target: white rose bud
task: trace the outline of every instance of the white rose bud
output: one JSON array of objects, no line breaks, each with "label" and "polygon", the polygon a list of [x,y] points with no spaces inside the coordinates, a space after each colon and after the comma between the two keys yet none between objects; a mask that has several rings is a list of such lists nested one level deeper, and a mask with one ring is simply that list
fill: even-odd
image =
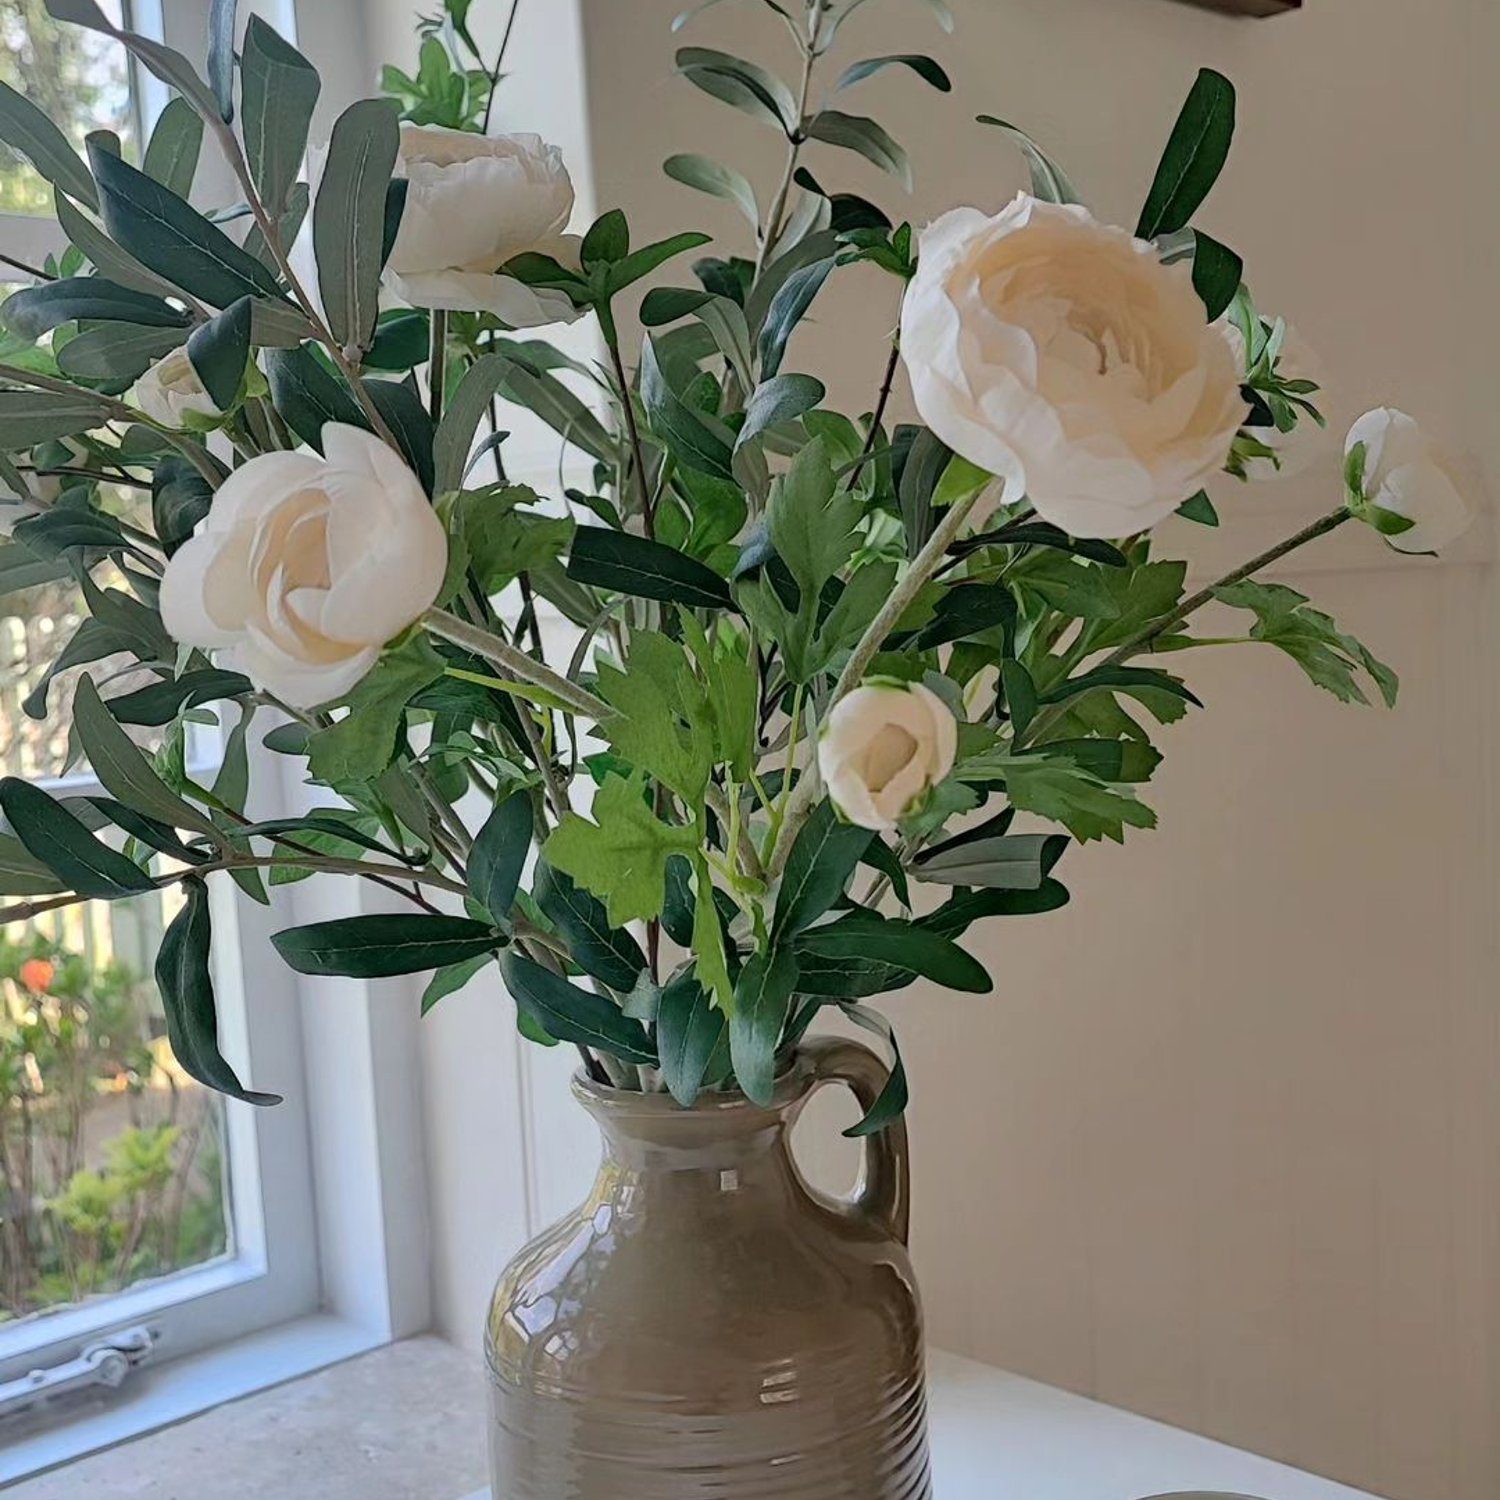
[{"label": "white rose bud", "polygon": [[1413,521],[1411,528],[1385,537],[1393,548],[1408,553],[1435,553],[1456,539],[1472,525],[1473,513],[1415,419],[1397,409],[1377,408],[1357,419],[1346,439],[1346,457],[1363,444],[1363,498],[1366,503]]},{"label": "white rose bud", "polygon": [[922,684],[876,678],[867,681],[840,700],[824,724],[818,744],[818,767],[836,809],[851,823],[874,830],[893,830],[906,815],[918,810],[934,786],[949,774],[956,758],[957,720],[940,697]]},{"label": "white rose bud", "polygon": [[216,424],[222,413],[203,385],[184,347],[170,353],[149,368],[138,380],[132,391],[133,403],[153,421],[170,428],[196,427],[201,429]]},{"label": "white rose bud", "polygon": [[939,218],[921,237],[919,266],[903,307],[901,338],[917,408],[930,429],[961,456],[1005,481],[1005,503],[1027,496],[1040,516],[1078,537],[1122,537],[1152,526],[1166,518],[1222,468],[1247,411],[1235,351],[1222,326],[1209,324],[1186,264],[1165,266],[1154,246],[1096,221],[1082,206],[1047,204],[1023,194],[995,218],[965,207]]},{"label": "white rose bud", "polygon": [[440,127],[403,124],[397,175],[408,179],[405,210],[384,278],[390,291],[414,307],[491,312],[512,329],[574,320],[581,313],[563,292],[527,286],[511,277],[495,274],[504,263],[525,251],[539,252],[576,267],[578,260],[577,240],[564,235],[574,204],[574,188],[559,150],[533,134],[487,137]]},{"label": "white rose bud", "polygon": [[203,530],[173,554],[162,582],[160,604],[163,621],[174,639],[201,648],[228,648],[224,662],[296,708],[312,708],[345,695],[374,665],[383,644],[410,625],[434,602],[446,574],[447,535],[414,474],[389,447],[362,429],[330,423],[323,430],[325,458],[299,452],[259,455],[238,468],[217,492]]}]

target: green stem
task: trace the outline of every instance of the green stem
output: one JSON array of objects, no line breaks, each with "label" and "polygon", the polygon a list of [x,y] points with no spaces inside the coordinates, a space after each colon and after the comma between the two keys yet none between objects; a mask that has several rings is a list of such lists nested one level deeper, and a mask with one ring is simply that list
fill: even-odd
[{"label": "green stem", "polygon": [[797,120],[788,132],[788,151],[779,185],[773,198],[760,239],[754,271],[754,280],[758,280],[769,263],[772,251],[780,237],[786,208],[804,140],[804,129],[813,76],[820,55],[815,44],[823,7],[821,0],[816,0],[809,13],[809,35],[802,45],[803,66],[797,105]]},{"label": "green stem", "polygon": [[630,382],[625,368],[617,329],[612,312],[607,303],[601,303],[596,309],[601,329],[607,346],[618,385],[621,404],[626,424],[642,515],[644,532],[647,538],[654,539],[654,511],[644,459],[644,451],[634,406]]},{"label": "green stem", "polygon": [[431,331],[429,377],[430,415],[435,427],[442,421],[446,382],[446,357],[448,322],[447,310],[434,308],[431,313]]}]

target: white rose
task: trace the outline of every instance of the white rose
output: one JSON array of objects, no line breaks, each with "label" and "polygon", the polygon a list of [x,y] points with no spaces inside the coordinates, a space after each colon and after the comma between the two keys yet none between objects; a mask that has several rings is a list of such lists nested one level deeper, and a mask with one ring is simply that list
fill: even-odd
[{"label": "white rose", "polygon": [[1346,439],[1346,457],[1360,444],[1365,445],[1363,491],[1365,501],[1415,522],[1407,531],[1385,537],[1393,548],[1407,553],[1429,553],[1441,550],[1468,529],[1474,518],[1471,510],[1416,421],[1402,411],[1379,407],[1357,419]]},{"label": "white rose", "polygon": [[261,455],[243,464],[218,490],[203,530],[179,549],[168,563],[160,594],[161,617],[173,638],[196,647],[229,648],[224,661],[296,708],[316,707],[344,695],[371,669],[383,644],[416,620],[434,601],[446,573],[446,534],[416,477],[390,448],[362,429],[330,423],[323,430],[325,459],[304,452]]},{"label": "white rose", "polygon": [[1046,204],[1023,194],[994,218],[967,207],[940,217],[921,237],[919,266],[903,307],[901,339],[918,411],[935,434],[966,459],[1005,480],[1005,502],[1027,496],[1040,515],[1077,537],[1120,537],[1164,520],[1222,467],[1248,410],[1239,390],[1238,360],[1221,326],[1208,325],[1187,264],[1165,266],[1152,245],[1094,220],[1082,206]]},{"label": "white rose", "polygon": [[821,731],[818,747],[818,767],[834,805],[849,822],[874,830],[894,829],[904,816],[918,809],[932,788],[951,771],[957,751],[957,721],[939,696],[921,684],[873,678],[845,696],[833,709]]},{"label": "white rose", "polygon": [[504,263],[523,252],[536,251],[576,267],[578,242],[563,235],[574,206],[574,189],[560,151],[534,134],[487,137],[441,127],[403,124],[398,174],[409,181],[405,209],[386,272],[386,284],[394,294],[415,307],[491,312],[513,329],[573,320],[581,314],[564,293],[529,287],[511,277],[495,274]]},{"label": "white rose", "polygon": [[132,391],[133,403],[150,418],[164,426],[176,428],[192,425],[188,419],[194,417],[203,419],[199,426],[214,422],[222,413],[205,388],[184,347],[173,351],[153,365],[140,377]]}]

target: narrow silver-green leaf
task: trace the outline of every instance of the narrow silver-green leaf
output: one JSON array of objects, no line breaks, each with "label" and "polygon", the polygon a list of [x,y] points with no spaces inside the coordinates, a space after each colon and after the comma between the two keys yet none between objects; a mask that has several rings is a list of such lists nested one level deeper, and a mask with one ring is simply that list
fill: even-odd
[{"label": "narrow silver-green leaf", "polygon": [[760,224],[760,210],[752,185],[742,173],[700,154],[684,153],[671,156],[662,164],[664,172],[674,180],[705,193],[734,203],[752,226],[758,229]]},{"label": "narrow silver-green leaf", "polygon": [[299,173],[321,84],[317,71],[305,57],[258,16],[251,15],[246,29],[241,56],[242,130],[251,175],[271,215],[278,218],[288,203],[288,194]]},{"label": "narrow silver-green leaf", "polygon": [[179,197],[189,198],[196,175],[204,130],[203,120],[185,99],[177,96],[168,102],[155,126],[142,163],[143,171]]},{"label": "narrow silver-green leaf", "polygon": [[92,207],[97,207],[97,196],[93,180],[85,164],[61,131],[43,111],[8,84],[0,82],[0,139],[31,163],[37,172],[55,187]]}]

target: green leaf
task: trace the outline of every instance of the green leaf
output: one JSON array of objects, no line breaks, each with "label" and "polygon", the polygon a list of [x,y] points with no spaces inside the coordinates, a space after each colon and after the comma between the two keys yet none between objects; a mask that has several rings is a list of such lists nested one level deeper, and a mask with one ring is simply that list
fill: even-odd
[{"label": "green leaf", "polygon": [[235,56],[234,47],[237,7],[237,0],[212,0],[209,16],[209,42],[207,60],[208,77],[221,116],[227,123],[234,119],[234,91],[233,87]]},{"label": "green leaf", "polygon": [[626,256],[611,267],[606,280],[606,292],[611,296],[649,275],[673,258],[711,242],[711,236],[700,232],[684,232],[646,246]]},{"label": "green leaf", "polygon": [[917,637],[916,648],[925,651],[997,628],[1009,633],[1014,631],[1017,615],[1015,599],[1005,582],[959,584],[945,591],[939,600],[932,618]]},{"label": "green leaf", "polygon": [[445,967],[435,972],[424,991],[421,1002],[421,1013],[424,1017],[444,998],[461,990],[491,962],[491,954],[484,953]]},{"label": "green leaf", "polygon": [[635,920],[648,920],[660,915],[664,902],[666,860],[674,853],[692,854],[698,847],[697,835],[692,828],[668,825],[656,816],[645,799],[643,779],[608,776],[596,795],[592,810],[596,823],[569,812],[548,840],[543,853],[546,860],[606,903],[610,925],[618,927]]},{"label": "green leaf", "polygon": [[691,808],[700,805],[714,757],[714,748],[707,732],[711,701],[707,691],[694,674],[683,646],[658,632],[640,631],[632,636],[626,671],[601,658],[596,664],[598,691],[615,712],[601,727],[620,756],[631,765],[657,778],[682,796]]},{"label": "green leaf", "polygon": [[365,348],[373,339],[379,304],[386,194],[400,150],[400,133],[394,100],[362,100],[347,108],[334,124],[327,164],[313,210],[313,239],[322,296],[330,328],[340,345]]},{"label": "green leaf", "polygon": [[826,441],[820,437],[801,449],[789,470],[774,483],[768,510],[768,531],[771,542],[805,596],[816,602],[825,584],[843,569],[855,552],[862,506],[852,495],[838,487]]},{"label": "green leaf", "polygon": [[399,913],[354,916],[286,929],[273,935],[272,940],[281,957],[297,972],[311,975],[362,978],[385,978],[441,968],[492,952],[502,940],[490,924],[456,916]]},{"label": "green leaf", "polygon": [[566,574],[575,581],[635,597],[681,603],[691,607],[717,609],[732,607],[733,602],[727,582],[700,562],[665,544],[629,533],[601,527],[580,527],[574,535]]},{"label": "green leaf", "polygon": [[539,908],[566,941],[570,957],[581,969],[620,994],[629,994],[648,968],[646,956],[629,932],[611,926],[604,905],[566,875],[544,862],[538,869],[533,891]]},{"label": "green leaf", "polygon": [[475,899],[499,924],[508,921],[533,836],[533,811],[530,792],[523,790],[514,793],[496,806],[476,837],[467,864],[467,884]]},{"label": "green leaf", "polygon": [[435,470],[433,453],[434,428],[426,405],[411,383],[385,380],[364,380],[361,385],[394,437],[408,465],[417,476],[425,492],[434,494]]},{"label": "green leaf", "polygon": [[695,865],[695,895],[692,942],[698,976],[721,1010],[731,1014],[734,1006],[734,991],[726,954],[723,930],[715,900],[715,893],[707,863],[700,858]]},{"label": "green leaf", "polygon": [[1343,701],[1364,704],[1369,702],[1355,675],[1362,669],[1375,686],[1387,707],[1394,707],[1400,689],[1397,674],[1371,654],[1357,639],[1341,631],[1333,617],[1310,607],[1308,597],[1287,586],[1246,581],[1215,590],[1215,597],[1232,607],[1249,610],[1258,617],[1250,638],[1271,644],[1290,656],[1314,683]]},{"label": "green leaf", "polygon": [[992,115],[979,115],[978,122],[1001,129],[1018,145],[1026,158],[1030,172],[1032,195],[1045,202],[1064,204],[1082,203],[1083,199],[1065,171],[1052,160],[1029,134],[1016,125]]},{"label": "green leaf", "polygon": [[331,785],[375,779],[391,764],[410,701],[422,690],[443,676],[447,664],[425,637],[414,640],[400,651],[384,653],[369,673],[348,696],[349,712],[342,720],[313,734],[308,743],[308,768],[314,777]]},{"label": "green leaf", "polygon": [[31,855],[17,837],[0,833],[0,896],[38,896],[62,893],[63,886],[47,867]]},{"label": "green leaf", "polygon": [[90,160],[99,187],[104,223],[112,239],[142,263],[214,307],[227,307],[244,295],[278,297],[281,289],[274,274],[178,196],[112,154],[91,145]]},{"label": "green leaf", "polygon": [[793,420],[818,406],[826,394],[826,389],[822,382],[810,376],[798,374],[786,374],[772,377],[756,388],[746,406],[743,423],[736,442],[737,449],[743,447],[773,427]]},{"label": "green leaf", "polygon": [[763,380],[777,375],[793,330],[808,311],[837,262],[830,258],[824,258],[797,269],[782,284],[773,297],[761,329],[758,348]]},{"label": "green leaf", "polygon": [[518,360],[512,360],[500,393],[510,400],[532,412],[572,444],[598,462],[612,464],[615,456],[611,439],[594,413],[581,398],[546,371],[528,367]]},{"label": "green leaf", "polygon": [[989,993],[994,986],[983,966],[946,937],[913,923],[884,918],[874,912],[854,911],[833,922],[803,931],[797,938],[797,954],[810,953],[826,959],[879,961],[907,971],[951,989],[974,993]]},{"label": "green leaf", "polygon": [[175,97],[168,101],[153,129],[142,165],[145,173],[182,199],[189,198],[197,172],[204,130],[203,121],[186,99]]},{"label": "green leaf", "polygon": [[155,532],[169,558],[191,536],[195,527],[207,515],[214,493],[207,480],[185,459],[172,456],[159,460],[152,475],[152,513]]},{"label": "green leaf", "polygon": [[776,1057],[797,981],[798,965],[792,950],[782,947],[769,954],[758,953],[745,965],[736,988],[734,1010],[729,1022],[731,1058],[738,1083],[748,1098],[763,1107],[769,1106],[775,1093]]},{"label": "green leaf", "polygon": [[[1068,757],[1039,753],[1030,756],[1012,757],[994,769],[1003,772],[1008,799],[1013,807],[1064,825],[1081,843],[1103,838],[1123,843],[1125,827],[1154,828],[1157,821],[1155,813],[1125,788],[1108,785]],[[984,775],[976,762],[964,762],[957,774],[966,778]]]},{"label": "green leaf", "polygon": [[101,276],[117,284],[160,297],[177,297],[181,293],[168,279],[158,276],[114,243],[100,227],[61,192],[54,192],[53,205],[58,222],[70,241],[92,264]]},{"label": "green leaf", "polygon": [[639,1021],[626,1016],[611,1000],[570,984],[567,980],[512,950],[501,958],[502,974],[520,1010],[548,1035],[559,1041],[572,1042],[596,1049],[629,1062],[655,1064],[658,1056],[644,1027]]},{"label": "green leaf", "polygon": [[623,211],[617,208],[605,212],[593,223],[585,234],[580,249],[580,259],[584,270],[590,270],[596,265],[607,264],[624,258],[630,251],[630,234],[627,220]]},{"label": "green leaf", "polygon": [[9,597],[46,583],[69,577],[68,565],[59,559],[42,556],[21,544],[13,541],[0,546],[0,597],[8,600],[8,607],[14,608],[16,601]]},{"label": "green leaf", "polygon": [[1227,160],[1235,131],[1236,93],[1232,82],[1212,69],[1201,70],[1173,130],[1135,233],[1142,239],[1151,239],[1185,228],[1213,188]]},{"label": "green leaf", "polygon": [[707,48],[687,47],[677,51],[676,60],[680,72],[699,89],[790,135],[798,124],[798,107],[790,89],[777,77],[755,64],[726,53]]},{"label": "green leaf", "polygon": [[786,864],[776,902],[772,931],[773,941],[781,943],[810,926],[840,899],[873,837],[870,830],[840,822],[830,800],[822,800],[797,835]]},{"label": "green leaf", "polygon": [[750,224],[758,229],[760,222],[760,210],[752,185],[743,174],[702,155],[687,153],[670,156],[663,164],[664,172],[674,180],[705,193],[735,204]]},{"label": "green leaf", "polygon": [[1043,694],[1042,701],[1047,704],[1068,703],[1096,692],[1124,693],[1141,701],[1161,723],[1177,722],[1187,711],[1187,705],[1202,707],[1201,702],[1180,680],[1165,672],[1155,669],[1120,666],[1101,666],[1079,676],[1068,679]]},{"label": "green leaf", "polygon": [[251,15],[246,28],[241,56],[242,130],[251,176],[269,212],[278,219],[287,205],[288,195],[297,177],[305,153],[310,125],[321,88],[318,72],[306,58],[257,15]]},{"label": "green leaf", "polygon": [[219,1049],[217,1009],[210,964],[211,942],[210,897],[204,880],[191,876],[181,882],[186,901],[162,938],[154,972],[163,1005],[171,1050],[184,1071],[204,1086],[252,1105],[271,1106],[281,1102],[280,1096],[246,1090]]},{"label": "green leaf", "polygon": [[1243,258],[1234,251],[1200,230],[1195,233],[1196,246],[1193,264],[1193,278],[1195,289],[1204,303],[1208,321],[1214,322],[1229,308],[1238,293],[1244,270]]},{"label": "green leaf", "polygon": [[494,398],[502,389],[514,365],[505,355],[489,354],[472,364],[449,398],[434,440],[435,494],[445,494],[460,487],[478,426]]},{"label": "green leaf", "polygon": [[221,411],[231,411],[236,404],[245,381],[251,350],[253,300],[245,296],[193,331],[187,342],[188,356],[205,389]]},{"label": "green leaf", "polygon": [[1216,509],[1206,491],[1200,490],[1177,508],[1176,514],[1188,520],[1210,527],[1218,527],[1219,517]]},{"label": "green leaf", "polygon": [[935,59],[921,54],[899,54],[875,57],[855,63],[846,68],[835,85],[835,91],[841,91],[892,67],[905,67],[939,91],[946,93],[952,91],[952,83],[947,73]]},{"label": "green leaf", "polygon": [[674,1099],[685,1109],[692,1108],[701,1090],[711,1061],[722,1042],[727,1024],[725,1013],[715,1005],[709,995],[691,974],[683,974],[668,983],[662,992],[657,1015],[657,1040],[663,1077]]},{"label": "green leaf", "polygon": [[663,369],[656,339],[648,336],[643,342],[640,370],[640,391],[650,427],[679,461],[694,469],[726,479],[732,479],[733,436],[722,423],[688,405],[672,387]]},{"label": "green leaf", "polygon": [[55,351],[59,370],[71,379],[89,382],[112,394],[124,391],[158,360],[183,344],[187,333],[185,328],[140,326],[126,323],[110,323],[91,328],[69,340]]},{"label": "green leaf", "polygon": [[173,792],[155,771],[148,760],[111,715],[91,677],[84,675],[79,678],[73,701],[73,723],[80,744],[96,777],[109,793],[130,808],[173,828],[187,828],[214,838],[218,832],[209,817]]},{"label": "green leaf", "polygon": [[825,108],[810,121],[805,130],[809,138],[854,151],[899,180],[909,192],[913,186],[911,164],[905,150],[885,129],[872,119]]},{"label": "green leaf", "polygon": [[0,82],[0,140],[29,162],[44,179],[63,192],[93,208],[97,207],[97,196],[93,179],[84,163],[62,132],[42,110],[8,84]]},{"label": "green leaf", "polygon": [[249,679],[238,673],[222,669],[205,668],[186,673],[180,677],[155,683],[109,700],[109,711],[117,723],[153,727],[167,724],[180,714],[200,705],[249,693],[253,690]]},{"label": "green leaf", "polygon": [[459,531],[469,556],[469,565],[486,593],[498,592],[521,574],[540,570],[554,563],[569,548],[577,525],[569,518],[536,513],[532,508],[540,499],[530,487],[517,485],[462,492],[458,505]]},{"label": "green leaf", "polygon": [[893,1061],[888,1080],[868,1111],[858,1123],[844,1132],[845,1137],[859,1139],[878,1134],[900,1118],[909,1104],[909,1087],[903,1059],[891,1023],[877,1011],[859,1004],[845,1003],[840,1007],[847,1018],[864,1029],[884,1039],[891,1049]]},{"label": "green leaf", "polygon": [[58,876],[68,890],[91,899],[115,900],[155,889],[153,878],[124,855],[98,840],[87,827],[46,792],[12,776],[0,780],[0,808],[26,850]]},{"label": "green leaf", "polygon": [[185,328],[189,322],[188,315],[157,297],[94,276],[63,279],[24,289],[7,298],[0,310],[5,325],[19,337],[34,341],[63,324],[80,320],[116,322],[162,328]]},{"label": "green leaf", "polygon": [[974,886],[1007,891],[1034,891],[1040,887],[1068,845],[1069,839],[1062,834],[1040,835],[1022,834],[984,838],[936,850],[918,860],[911,872],[919,881],[955,886]]},{"label": "green leaf", "polygon": [[1035,890],[1005,890],[1001,889],[961,890],[940,907],[918,919],[918,925],[951,939],[959,938],[977,921],[996,916],[1031,916],[1059,910],[1070,901],[1070,892],[1057,881],[1047,877]]},{"label": "green leaf", "polygon": [[352,392],[305,344],[294,348],[269,350],[264,357],[267,378],[274,407],[296,435],[318,451],[322,451],[322,429],[327,422],[337,422],[366,428],[368,424]]}]

